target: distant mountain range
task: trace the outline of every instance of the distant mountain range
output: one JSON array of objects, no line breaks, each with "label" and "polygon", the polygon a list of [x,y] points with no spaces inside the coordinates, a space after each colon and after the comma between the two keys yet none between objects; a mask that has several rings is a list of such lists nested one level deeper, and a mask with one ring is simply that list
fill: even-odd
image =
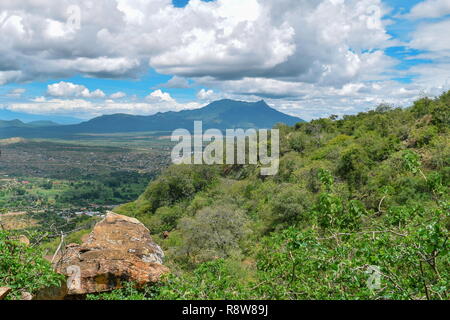
[{"label": "distant mountain range", "polygon": [[17,126],[0,126],[0,138],[21,137],[29,138],[40,137],[57,137],[62,138],[79,134],[95,134],[160,131],[169,132],[179,128],[193,130],[193,124],[195,120],[203,121],[203,129],[216,128],[222,130],[240,128],[246,129],[251,128],[271,128],[278,123],[293,125],[304,120],[280,112],[272,108],[263,101],[253,103],[230,100],[219,100],[199,109],[160,113],[149,116],[141,116],[122,114],[104,115],[79,124],[71,125],[45,125],[30,127],[31,123],[25,124],[20,121],[16,122]]},{"label": "distant mountain range", "polygon": [[14,120],[19,120],[26,123],[30,122],[41,121],[51,121],[60,124],[74,124],[81,123],[83,120],[77,118],[71,117],[52,115],[54,116],[46,115],[38,115],[12,111],[0,108],[0,120],[5,120],[9,121]]},{"label": "distant mountain range", "polygon": [[33,121],[26,123],[23,122],[17,119],[13,120],[0,120],[0,128],[9,128],[13,127],[20,128],[36,128],[49,127],[60,126],[60,124],[56,123],[56,122],[44,120],[38,121]]}]

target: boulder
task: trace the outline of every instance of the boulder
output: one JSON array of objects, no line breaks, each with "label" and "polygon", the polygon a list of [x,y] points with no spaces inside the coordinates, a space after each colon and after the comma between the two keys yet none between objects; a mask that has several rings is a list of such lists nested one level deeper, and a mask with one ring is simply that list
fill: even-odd
[{"label": "boulder", "polygon": [[11,288],[7,287],[0,287],[0,300],[1,300],[5,299],[7,295],[11,292]]},{"label": "boulder", "polygon": [[158,282],[163,274],[169,272],[168,268],[163,265],[164,254],[161,248],[152,240],[149,230],[140,222],[136,219],[108,212],[105,218],[95,225],[87,240],[82,245],[72,244],[68,245],[58,257],[55,267],[56,271],[67,276],[67,295],[80,295],[103,292],[121,288],[125,282],[129,281],[141,285]]},{"label": "boulder", "polygon": [[18,241],[26,246],[30,246],[30,240],[28,239],[29,238],[23,235],[20,235],[18,239]]},{"label": "boulder", "polygon": [[27,292],[22,292],[21,295],[21,299],[19,300],[29,301],[33,300],[33,295],[31,293]]}]

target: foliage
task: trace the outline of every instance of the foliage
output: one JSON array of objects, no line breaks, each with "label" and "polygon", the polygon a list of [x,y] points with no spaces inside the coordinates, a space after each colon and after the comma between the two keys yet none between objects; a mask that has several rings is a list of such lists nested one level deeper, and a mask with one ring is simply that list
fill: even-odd
[{"label": "foliage", "polygon": [[13,289],[12,294],[8,297],[14,299],[20,297],[20,293],[25,291],[33,294],[42,288],[59,285],[64,277],[54,272],[50,263],[43,258],[43,253],[35,247],[26,245],[18,240],[17,236],[5,231],[0,230],[0,286],[7,286]]},{"label": "foliage", "polygon": [[450,145],[449,124],[450,91],[435,99],[424,98],[416,101],[412,107],[403,109],[382,105],[368,112],[299,123],[293,127],[279,125],[281,136],[280,174],[272,177],[261,177],[257,166],[245,165],[201,166],[172,166],[151,183],[137,201],[122,206],[116,211],[136,217],[147,225],[167,254],[166,263],[174,273],[164,281],[151,287],[137,288],[130,283],[118,291],[89,297],[93,299],[419,299],[449,300],[450,287],[450,257],[449,248],[450,208]]},{"label": "foliage", "polygon": [[248,289],[242,277],[247,272],[230,260],[218,259],[213,261],[200,264],[194,271],[180,275],[169,275],[160,283],[140,288],[131,283],[126,283],[124,288],[111,292],[94,295],[88,295],[88,300],[203,300],[207,299],[214,300],[220,300],[225,299],[229,300],[248,299],[253,297],[252,292]]},{"label": "foliage", "polygon": [[[383,105],[371,111],[338,119],[334,117],[298,124],[294,127],[280,126],[281,144],[280,172],[277,176],[263,178],[258,175],[258,168],[250,166],[223,166],[196,189],[191,176],[198,168],[173,167],[161,176],[133,206],[138,207],[145,201],[151,204],[145,212],[161,222],[164,211],[170,218],[171,237],[161,242],[169,254],[167,262],[175,272],[166,283],[160,285],[156,293],[160,299],[254,298],[264,299],[448,299],[450,288],[450,260],[448,237],[450,224],[449,196],[450,168],[449,123],[450,91],[435,99],[420,99],[411,108],[401,109]],[[233,264],[239,266],[236,270],[248,269],[238,282],[228,267]],[[375,269],[381,283],[372,287]],[[244,224],[252,233],[243,233],[241,228]],[[155,210],[163,205],[163,211]]]},{"label": "foliage", "polygon": [[226,258],[239,253],[240,249],[239,245],[241,240],[245,238],[248,234],[246,217],[243,211],[231,206],[223,205],[205,208],[201,210],[193,217],[185,217],[180,220],[179,227],[183,241],[183,245],[177,248],[175,255],[179,258],[184,259],[188,262],[204,262],[219,258]]}]

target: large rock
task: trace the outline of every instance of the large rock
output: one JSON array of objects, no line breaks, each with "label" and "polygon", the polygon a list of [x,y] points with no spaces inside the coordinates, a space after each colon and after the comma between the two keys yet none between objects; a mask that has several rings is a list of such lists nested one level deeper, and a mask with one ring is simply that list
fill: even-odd
[{"label": "large rock", "polygon": [[1,300],[5,299],[7,295],[11,292],[11,288],[7,287],[0,287],[0,300]]},{"label": "large rock", "polygon": [[153,241],[147,228],[136,219],[109,212],[103,220],[96,225],[86,241],[81,245],[72,244],[67,246],[55,265],[56,271],[68,276],[67,287],[67,295],[76,295],[103,292],[119,288],[126,282],[130,281],[140,285],[159,281],[161,276],[169,271],[167,267],[162,265],[164,256],[162,249]]}]

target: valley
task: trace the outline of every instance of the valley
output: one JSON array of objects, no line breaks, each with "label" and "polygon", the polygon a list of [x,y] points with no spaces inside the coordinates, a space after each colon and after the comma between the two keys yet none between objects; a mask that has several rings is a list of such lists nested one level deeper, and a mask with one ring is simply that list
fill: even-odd
[{"label": "valley", "polygon": [[[273,176],[263,177],[260,165],[170,165],[170,153],[174,144],[168,138],[169,133],[152,131],[100,133],[77,133],[77,139],[9,138],[0,141],[0,243],[8,244],[11,239],[18,241],[17,247],[32,254],[50,280],[36,284],[31,271],[5,272],[4,283],[38,294],[43,287],[60,283],[61,270],[57,273],[50,262],[59,254],[74,257],[88,271],[80,298],[91,300],[191,300],[217,299],[238,300],[406,299],[448,300],[449,259],[448,240],[450,222],[449,211],[449,119],[450,91],[434,99],[424,98],[403,109],[382,105],[372,110],[342,118],[330,117],[289,125],[275,124],[280,134],[279,172]],[[93,267],[100,277],[112,273],[111,264],[118,263],[115,279],[129,276],[128,265],[141,265],[125,283],[113,282],[104,293],[90,288],[96,277],[89,275]],[[381,285],[375,289],[367,284],[370,270],[382,270]],[[129,231],[150,240],[141,247],[135,247],[140,241],[129,241]],[[143,287],[134,285],[150,274],[155,276],[155,281]],[[98,242],[101,249],[89,242],[93,233],[107,240]],[[169,269],[168,281],[159,281],[159,275]],[[4,244],[2,254],[15,257]],[[140,254],[140,250],[153,250],[152,255]],[[9,298],[17,299],[20,292],[16,291]],[[113,221],[120,221],[120,226],[112,227]],[[19,243],[30,243],[29,250]],[[19,257],[18,267],[24,266]],[[127,242],[127,246],[115,246]]]},{"label": "valley", "polygon": [[[311,1],[240,0],[66,0],[0,1],[0,311],[11,305],[13,315],[30,308],[19,308],[10,300],[83,300],[83,314],[90,305],[102,315],[116,311],[113,304],[95,306],[92,300],[140,300],[145,314],[159,312],[170,318],[278,318],[291,307],[294,314],[309,304],[315,315],[330,309],[308,301],[347,300],[404,301],[450,300],[450,8],[450,0],[317,0]],[[353,312],[342,303],[345,315]],[[338,313],[338,304],[333,302],[333,311]]]},{"label": "valley", "polygon": [[[42,232],[58,236],[62,232],[69,234],[86,231],[108,211],[121,204],[135,200],[145,189],[150,181],[169,165],[171,142],[157,133],[136,133],[134,134],[117,134],[87,135],[77,140],[49,139],[31,139],[15,138],[0,140],[0,223],[4,229],[20,231],[25,233]],[[50,236],[43,244],[50,251],[55,249],[58,244],[48,245],[54,239]]]}]

